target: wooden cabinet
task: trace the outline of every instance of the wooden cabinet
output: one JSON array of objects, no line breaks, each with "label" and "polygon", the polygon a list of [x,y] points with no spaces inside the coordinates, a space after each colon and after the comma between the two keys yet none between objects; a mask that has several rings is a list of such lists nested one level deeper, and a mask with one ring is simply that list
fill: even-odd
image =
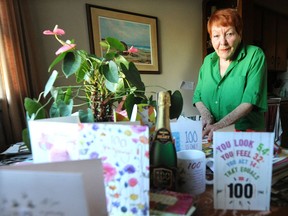
[{"label": "wooden cabinet", "polygon": [[288,148],[288,101],[287,101],[280,103],[280,116],[281,124],[283,132],[281,136],[281,146],[285,148]]},{"label": "wooden cabinet", "polygon": [[268,70],[273,71],[286,71],[287,67],[287,51],[288,33],[287,29],[288,23],[287,19],[283,16],[268,10],[264,10],[262,24],[263,22],[263,36],[262,47],[266,55],[267,61]]}]

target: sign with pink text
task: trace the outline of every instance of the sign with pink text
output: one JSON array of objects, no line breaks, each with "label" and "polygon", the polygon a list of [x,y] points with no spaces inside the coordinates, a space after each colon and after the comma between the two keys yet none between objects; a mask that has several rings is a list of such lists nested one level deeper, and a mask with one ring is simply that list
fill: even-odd
[{"label": "sign with pink text", "polygon": [[270,209],[270,200],[271,188],[274,135],[273,133],[247,132],[214,132],[213,138],[214,169],[214,208],[219,209],[257,210],[261,210],[266,211]]}]

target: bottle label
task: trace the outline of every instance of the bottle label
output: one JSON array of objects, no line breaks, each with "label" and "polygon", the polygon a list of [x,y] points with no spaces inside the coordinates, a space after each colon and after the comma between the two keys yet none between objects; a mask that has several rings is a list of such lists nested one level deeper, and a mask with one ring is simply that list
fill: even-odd
[{"label": "bottle label", "polygon": [[172,137],[170,131],[164,128],[160,128],[162,129],[157,130],[155,136],[155,141],[157,141],[164,144],[172,141]]},{"label": "bottle label", "polygon": [[177,159],[175,146],[172,140],[171,132],[165,128],[161,128],[156,131],[151,147],[150,152],[150,186],[152,189],[163,190],[176,190],[176,186],[177,164]]},{"label": "bottle label", "polygon": [[175,190],[175,182],[176,184],[175,174],[176,168],[175,170],[163,167],[156,167],[152,169],[153,182],[152,183],[152,188],[160,189]]}]

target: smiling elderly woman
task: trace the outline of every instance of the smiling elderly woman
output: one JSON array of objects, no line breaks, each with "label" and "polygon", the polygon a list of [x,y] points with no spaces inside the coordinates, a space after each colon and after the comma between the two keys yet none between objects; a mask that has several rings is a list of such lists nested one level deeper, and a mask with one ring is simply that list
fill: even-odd
[{"label": "smiling elderly woman", "polygon": [[213,47],[215,51],[206,57],[203,64],[200,69],[197,86],[194,93],[193,102],[201,114],[203,131],[203,136],[208,135],[208,140],[212,140],[213,135],[213,131],[235,124],[235,129],[242,131],[252,130],[253,131],[264,131],[264,113],[267,109],[267,70],[265,56],[263,52],[259,47],[243,44],[242,39],[242,30],[243,26],[241,18],[235,9],[223,9],[215,12],[210,18],[208,22],[208,32],[210,36]]}]

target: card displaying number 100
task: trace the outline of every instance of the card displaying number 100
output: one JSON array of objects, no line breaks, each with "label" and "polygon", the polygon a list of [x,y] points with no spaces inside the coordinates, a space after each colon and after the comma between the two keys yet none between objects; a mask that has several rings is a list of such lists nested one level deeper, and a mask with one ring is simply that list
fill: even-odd
[{"label": "card displaying number 100", "polygon": [[215,161],[214,184],[214,208],[219,209],[259,210],[269,210],[270,206],[271,179],[272,173],[273,145],[274,133],[247,132],[214,132],[213,149],[213,156]]}]

